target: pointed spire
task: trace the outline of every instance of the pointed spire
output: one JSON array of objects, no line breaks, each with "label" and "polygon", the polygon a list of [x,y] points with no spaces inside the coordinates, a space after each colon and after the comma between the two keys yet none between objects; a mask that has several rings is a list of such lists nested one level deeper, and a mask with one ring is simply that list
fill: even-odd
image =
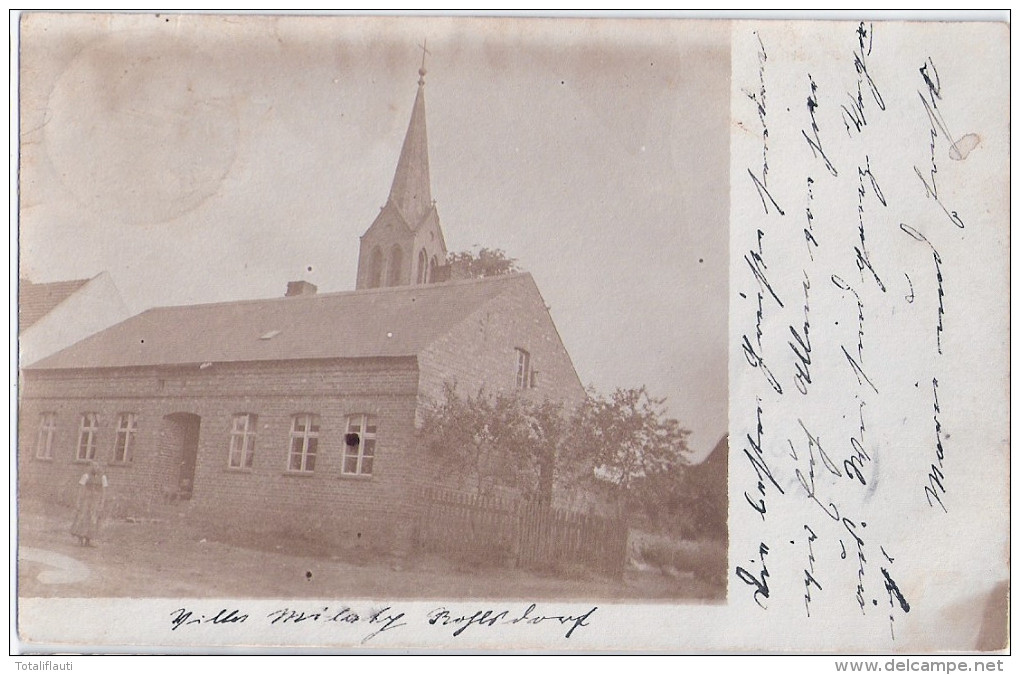
[{"label": "pointed spire", "polygon": [[395,205],[412,230],[418,227],[432,205],[429,170],[424,93],[425,75],[424,60],[426,51],[423,46],[423,59],[419,74],[418,87],[407,132],[402,147],[389,197],[389,201]]}]

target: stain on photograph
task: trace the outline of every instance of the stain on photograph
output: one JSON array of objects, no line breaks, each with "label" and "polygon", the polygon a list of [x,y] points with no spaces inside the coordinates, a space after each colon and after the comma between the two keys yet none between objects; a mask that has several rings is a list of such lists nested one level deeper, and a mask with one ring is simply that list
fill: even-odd
[{"label": "stain on photograph", "polygon": [[27,13],[20,22],[18,530],[18,596],[41,598],[501,598],[616,602],[723,603],[727,576],[727,368],[730,54],[728,24],[628,21]]}]

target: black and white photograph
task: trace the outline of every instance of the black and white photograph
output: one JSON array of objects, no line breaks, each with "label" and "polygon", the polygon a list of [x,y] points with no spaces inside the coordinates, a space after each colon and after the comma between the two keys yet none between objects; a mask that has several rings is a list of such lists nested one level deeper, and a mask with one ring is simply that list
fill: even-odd
[{"label": "black and white photograph", "polygon": [[18,468],[19,597],[347,597],[620,600],[708,603],[724,601],[727,539],[727,269],[729,51],[726,24],[626,23],[115,14],[26,14],[21,20],[20,323],[21,377]]},{"label": "black and white photograph", "polygon": [[810,15],[364,15],[292,12],[12,12],[11,195],[11,655],[39,655],[38,669],[71,668],[64,654],[657,653],[704,656],[766,654],[838,671],[938,670],[945,654],[961,654],[955,670],[999,670],[1009,647],[1010,547],[1008,14],[836,13],[821,21]]}]

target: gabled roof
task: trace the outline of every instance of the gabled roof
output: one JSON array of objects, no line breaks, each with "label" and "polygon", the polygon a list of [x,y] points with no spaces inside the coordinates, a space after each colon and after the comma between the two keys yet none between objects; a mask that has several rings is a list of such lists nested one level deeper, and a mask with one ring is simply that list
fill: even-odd
[{"label": "gabled roof", "polygon": [[502,294],[535,287],[529,273],[499,277],[304,296],[150,309],[34,364],[29,370],[177,365],[202,363],[414,356],[490,300]]},{"label": "gabled roof", "polygon": [[716,474],[722,476],[721,480],[725,483],[727,472],[727,467],[729,451],[728,438],[728,433],[725,433],[709,453],[697,464],[690,467],[695,471],[702,474]]},{"label": "gabled roof", "polygon": [[83,279],[46,283],[33,283],[26,279],[20,279],[19,284],[19,296],[18,300],[19,320],[19,334],[37,322],[90,281],[90,279]]},{"label": "gabled roof", "polygon": [[424,95],[424,69],[422,69],[418,87],[407,132],[402,147],[390,192],[388,201],[393,204],[411,229],[416,230],[432,207]]}]

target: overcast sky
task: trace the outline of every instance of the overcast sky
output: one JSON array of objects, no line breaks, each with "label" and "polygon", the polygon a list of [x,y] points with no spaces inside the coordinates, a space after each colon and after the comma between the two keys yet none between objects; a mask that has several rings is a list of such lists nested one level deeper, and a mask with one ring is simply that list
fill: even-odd
[{"label": "overcast sky", "polygon": [[27,15],[21,26],[21,274],[39,282],[89,277],[108,270],[131,309],[283,295],[288,280],[308,279],[325,292],[354,289],[359,241],[388,194],[414,97],[424,39],[428,40],[426,103],[433,194],[448,245],[453,252],[479,245],[504,249],[535,277],[582,381],[605,391],[645,384],[689,430],[698,455],[709,450],[726,430],[729,62],[728,29],[724,24],[627,21],[190,17],[146,15]]}]

